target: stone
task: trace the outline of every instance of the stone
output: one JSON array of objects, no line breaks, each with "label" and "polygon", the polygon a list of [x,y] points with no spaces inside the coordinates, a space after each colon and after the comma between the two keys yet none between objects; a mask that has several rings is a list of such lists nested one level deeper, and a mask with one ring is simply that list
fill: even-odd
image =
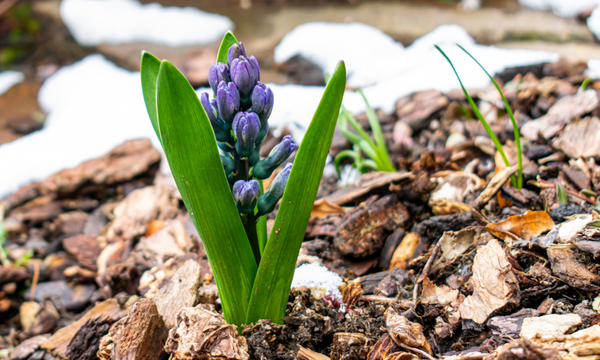
[{"label": "stone", "polygon": [[553,314],[537,317],[530,317],[523,319],[520,334],[521,337],[529,340],[536,336],[549,337],[563,335],[581,324],[581,317],[576,314]]},{"label": "stone", "polygon": [[86,235],[78,235],[62,239],[63,246],[68,253],[76,258],[78,264],[82,267],[93,271],[97,270],[96,262],[101,250],[100,246],[94,236]]},{"label": "stone", "polygon": [[[96,289],[95,285],[88,284],[76,285],[72,288],[63,280],[39,283],[36,287],[33,299],[37,302],[40,303],[46,300],[52,301],[57,308],[63,308],[72,311],[80,310],[88,304],[89,300]],[[31,289],[28,289],[25,294],[25,298],[29,298],[31,293]]]}]

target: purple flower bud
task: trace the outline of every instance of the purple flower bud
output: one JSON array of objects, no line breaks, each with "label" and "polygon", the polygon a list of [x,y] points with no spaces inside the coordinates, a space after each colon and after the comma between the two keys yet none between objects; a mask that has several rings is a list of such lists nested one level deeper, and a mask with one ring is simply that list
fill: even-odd
[{"label": "purple flower bud", "polygon": [[246,112],[239,112],[235,117],[233,121],[232,129],[236,138],[236,151],[240,157],[250,157],[253,153],[255,149],[255,143],[260,130],[260,121],[258,116],[253,112],[250,111]]},{"label": "purple flower bud", "polygon": [[215,94],[217,93],[219,83],[224,80],[226,83],[230,82],[229,68],[227,64],[222,63],[218,63],[210,67],[208,79],[210,86]]},{"label": "purple flower bud", "polygon": [[228,142],[231,138],[230,132],[227,125],[219,116],[216,99],[210,99],[208,93],[201,93],[200,100],[202,105],[209,119],[216,137],[217,141],[222,142]]},{"label": "purple flower bud", "polygon": [[257,162],[252,171],[252,176],[258,179],[265,179],[271,176],[274,170],[290,156],[294,151],[298,149],[298,146],[290,136],[286,135],[278,145],[274,147],[266,158]]},{"label": "purple flower bud", "polygon": [[246,56],[246,53],[242,43],[235,43],[228,48],[227,62],[230,67],[232,62],[232,61],[237,58],[241,56]]},{"label": "purple flower bud", "polygon": [[243,181],[245,180],[239,180],[234,183],[232,190],[233,197],[236,203],[238,210],[241,214],[248,214],[254,211],[257,202],[260,195],[260,185],[257,180]]},{"label": "purple flower bud", "polygon": [[263,215],[269,213],[273,211],[277,203],[283,195],[291,172],[292,166],[291,162],[285,166],[285,168],[278,174],[277,174],[267,190],[258,200],[258,215]]},{"label": "purple flower bud", "polygon": [[260,78],[260,73],[256,59],[251,61],[243,55],[233,60],[230,66],[230,74],[232,82],[236,85],[239,91],[241,103],[242,107],[249,107],[251,104],[251,98],[252,92],[257,82]]},{"label": "purple flower bud", "polygon": [[269,129],[269,125],[267,121],[265,121],[261,126],[260,130],[255,142],[256,147],[259,148],[262,142],[268,133]]},{"label": "purple flower bud", "polygon": [[236,86],[233,82],[226,83],[225,81],[221,81],[218,86],[216,98],[216,102],[218,106],[218,110],[221,117],[227,125],[229,129],[233,120],[234,115],[239,111],[240,107],[240,96],[238,90]]},{"label": "purple flower bud", "polygon": [[262,124],[264,124],[268,119],[272,111],[274,102],[274,97],[271,89],[261,82],[259,80],[254,88],[252,95],[252,110],[259,115]]}]

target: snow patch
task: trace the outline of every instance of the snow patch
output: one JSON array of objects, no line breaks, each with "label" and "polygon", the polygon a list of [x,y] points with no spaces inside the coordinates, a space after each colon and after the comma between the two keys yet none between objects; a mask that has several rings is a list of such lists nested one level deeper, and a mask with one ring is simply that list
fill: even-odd
[{"label": "snow patch", "polygon": [[590,59],[587,64],[587,68],[585,72],[584,75],[593,79],[599,79],[600,77],[600,59]]},{"label": "snow patch", "polygon": [[206,44],[220,39],[226,32],[234,27],[232,21],[225,16],[208,13],[192,7],[164,7],[157,3],[143,5],[135,0],[62,0],[60,7],[60,14],[63,21],[74,37],[81,45],[94,46],[102,44],[119,44],[141,42],[166,45],[174,47],[181,46]]},{"label": "snow patch", "polygon": [[600,0],[519,0],[519,3],[523,6],[536,10],[551,10],[555,15],[563,17],[573,17],[584,11],[600,5]]},{"label": "snow patch", "polygon": [[325,291],[325,294],[333,296],[341,300],[342,296],[339,287],[343,284],[343,279],[337,274],[331,271],[326,267],[318,263],[311,263],[307,264],[304,264],[295,269],[295,271],[291,286],[292,288],[307,287],[319,291]]},{"label": "snow patch", "polygon": [[8,70],[6,71],[0,72],[0,95],[4,93],[13,86],[21,82],[25,79],[25,75],[21,72]]}]

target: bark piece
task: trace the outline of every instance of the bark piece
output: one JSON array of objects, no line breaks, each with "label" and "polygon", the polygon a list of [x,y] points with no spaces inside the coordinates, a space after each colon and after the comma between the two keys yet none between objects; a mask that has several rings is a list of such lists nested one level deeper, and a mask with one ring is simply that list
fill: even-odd
[{"label": "bark piece", "polygon": [[367,357],[367,360],[386,360],[390,354],[398,352],[401,348],[394,342],[389,334],[385,333],[377,342],[370,351]]},{"label": "bark piece", "polygon": [[[40,283],[37,285],[33,299],[39,303],[48,300],[52,301],[56,307],[73,311],[80,310],[87,305],[93,293],[96,289],[96,285],[86,284],[75,285],[71,287],[63,280]],[[31,289],[28,289],[25,295],[26,298],[29,298]]]},{"label": "bark piece", "polygon": [[82,267],[93,271],[97,270],[96,262],[101,250],[100,246],[94,236],[86,235],[78,235],[63,239],[62,243],[65,250],[76,258],[78,264]]},{"label": "bark piece", "polygon": [[39,335],[26,340],[19,344],[15,349],[11,351],[10,356],[10,360],[25,360],[40,348],[41,344],[45,342],[50,336],[48,333],[44,335]]},{"label": "bark piece", "polygon": [[487,323],[488,326],[494,335],[505,341],[518,338],[521,331],[522,325],[525,318],[535,317],[540,315],[540,311],[533,309],[523,309],[515,313],[504,316],[496,316],[489,319]]},{"label": "bark piece", "polygon": [[553,147],[563,152],[571,158],[590,157],[600,156],[600,119],[597,117],[587,117],[581,120],[573,122],[567,125],[564,130],[553,142]]},{"label": "bark piece", "polygon": [[[121,319],[112,326],[107,334],[102,339],[98,353],[99,359],[122,360],[134,360],[138,359],[151,360],[158,360],[161,354],[167,337],[167,329],[153,301],[149,299],[142,298],[135,303],[129,310],[126,316]],[[110,353],[110,357],[106,356]]]},{"label": "bark piece", "polygon": [[299,350],[296,357],[296,360],[327,360],[331,359],[327,356],[303,347],[299,345]]},{"label": "bark piece", "polygon": [[[548,337],[537,337],[530,339],[531,343],[544,349],[544,350],[557,352],[560,356],[555,358],[565,359],[584,360],[596,359],[600,352],[600,325],[595,325],[588,328],[581,330],[569,335],[563,335]],[[552,359],[548,357],[542,357],[545,359]]]},{"label": "bark piece", "polygon": [[529,340],[537,336],[542,336],[542,337],[563,335],[579,325],[581,325],[582,321],[580,316],[576,314],[551,314],[538,317],[528,317],[523,320],[521,329],[520,336]]},{"label": "bark piece", "polygon": [[238,334],[235,326],[227,324],[223,316],[216,312],[211,305],[202,304],[195,307],[188,307],[181,309],[177,315],[176,325],[169,332],[169,336],[165,348],[166,352],[173,355],[177,360],[206,360],[210,359],[231,360],[245,360],[249,358],[246,339]]},{"label": "bark piece", "polygon": [[370,350],[372,343],[372,341],[363,334],[357,333],[335,333],[333,339],[333,345],[330,356],[332,360],[360,360],[366,358]]},{"label": "bark piece", "polygon": [[159,312],[163,318],[166,325],[169,329],[176,325],[179,311],[184,308],[195,306],[199,300],[199,294],[198,290],[202,283],[202,269],[196,260],[190,259],[185,262],[177,271],[166,286],[162,287],[154,297],[154,301]]},{"label": "bark piece", "polygon": [[518,281],[507,258],[506,253],[497,240],[490,241],[484,246],[478,249],[473,262],[473,274],[470,281],[473,287],[473,295],[468,296],[460,306],[461,317],[464,319],[469,319],[478,324],[483,324],[492,313],[507,306],[518,304],[520,300]]},{"label": "bark piece", "polygon": [[549,360],[561,360],[563,359],[556,350],[543,348],[525,339],[518,339],[502,346],[497,349],[497,354],[495,358],[487,357],[484,359],[507,360],[542,360],[540,359]]},{"label": "bark piece", "polygon": [[415,93],[414,95],[400,99],[396,104],[396,111],[399,121],[406,123],[414,130],[421,130],[426,128],[428,124],[428,120],[437,112],[445,108],[449,103],[448,98],[439,91],[435,90],[428,90]]},{"label": "bark piece", "polygon": [[149,186],[144,188],[135,190],[128,195],[113,211],[115,218],[109,226],[106,232],[106,237],[108,241],[113,241],[117,239],[122,239],[126,240],[135,238],[144,235],[146,232],[148,224],[151,220],[157,219],[162,212],[168,212],[173,205],[171,200],[174,190],[166,186]]},{"label": "bark piece", "polygon": [[73,337],[66,350],[66,356],[68,359],[91,360],[96,360],[101,338],[108,333],[111,326],[116,320],[109,315],[105,314],[101,314],[98,316],[93,318],[89,318],[77,332]]},{"label": "bark piece", "polygon": [[580,289],[588,291],[600,291],[600,277],[587,269],[586,266],[579,262],[580,256],[574,251],[568,248],[560,246],[552,246],[547,249],[548,257],[550,261],[553,274],[564,281],[571,286]]},{"label": "bark piece", "polygon": [[153,148],[149,139],[137,139],[127,141],[116,147],[107,154],[98,158],[84,162],[75,168],[63,170],[49,177],[39,184],[39,192],[43,194],[53,193],[70,194],[74,193],[86,184],[99,185],[103,186],[115,184],[130,180],[137,176],[146,172],[160,161],[160,154],[157,150]]},{"label": "bark piece", "polygon": [[577,117],[590,112],[598,106],[598,96],[596,90],[590,89],[580,93],[573,95],[566,96],[558,100],[549,110],[547,114],[535,120],[530,121],[521,127],[521,134],[531,140],[537,140],[539,132],[544,138],[548,139],[554,136],[563,128],[565,124]]},{"label": "bark piece", "polygon": [[373,255],[380,251],[389,233],[395,230],[407,221],[410,217],[408,211],[394,195],[388,195],[381,198],[373,197],[344,216],[339,226],[338,232],[334,240],[334,245],[340,252],[343,256],[351,256],[357,258],[361,258]]},{"label": "bark piece", "polygon": [[334,204],[342,206],[351,204],[354,205],[367,198],[371,192],[389,187],[391,184],[398,183],[411,177],[413,173],[407,172],[396,172],[392,173],[388,172],[377,172],[368,174],[362,176],[360,185],[349,186],[339,190],[325,197],[326,200]]},{"label": "bark piece", "polygon": [[378,264],[379,268],[384,269],[388,269],[392,260],[395,251],[400,244],[406,233],[403,229],[396,229],[392,234],[388,236],[382,249]]},{"label": "bark piece", "polygon": [[79,330],[89,319],[105,314],[116,320],[120,318],[123,312],[116,299],[110,299],[97,304],[82,317],[71,325],[64,327],[60,329],[46,341],[42,344],[42,348],[51,351],[54,355],[65,357],[66,355],[66,350],[68,345]]},{"label": "bark piece", "polygon": [[75,235],[83,233],[84,228],[86,223],[89,216],[88,214],[82,211],[71,211],[59,215],[54,223],[56,224],[58,229],[64,234],[69,235]]},{"label": "bark piece", "polygon": [[390,261],[389,270],[395,269],[397,268],[401,269],[405,269],[421,242],[421,237],[416,233],[412,232],[407,234],[406,234],[398,246],[395,250]]}]

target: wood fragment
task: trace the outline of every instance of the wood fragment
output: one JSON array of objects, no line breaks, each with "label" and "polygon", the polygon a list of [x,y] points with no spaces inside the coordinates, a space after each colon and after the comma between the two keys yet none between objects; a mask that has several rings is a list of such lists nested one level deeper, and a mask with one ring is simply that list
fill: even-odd
[{"label": "wood fragment", "polygon": [[318,353],[306,348],[299,346],[299,350],[297,356],[296,355],[296,360],[327,360],[331,359],[328,356]]},{"label": "wood fragment", "polygon": [[392,173],[388,172],[380,172],[369,174],[371,178],[361,181],[360,185],[349,186],[339,190],[323,198],[330,202],[341,206],[348,205],[354,205],[367,198],[370,193],[376,190],[387,187],[391,184],[400,182],[409,179],[413,174],[409,172],[396,172]]}]

